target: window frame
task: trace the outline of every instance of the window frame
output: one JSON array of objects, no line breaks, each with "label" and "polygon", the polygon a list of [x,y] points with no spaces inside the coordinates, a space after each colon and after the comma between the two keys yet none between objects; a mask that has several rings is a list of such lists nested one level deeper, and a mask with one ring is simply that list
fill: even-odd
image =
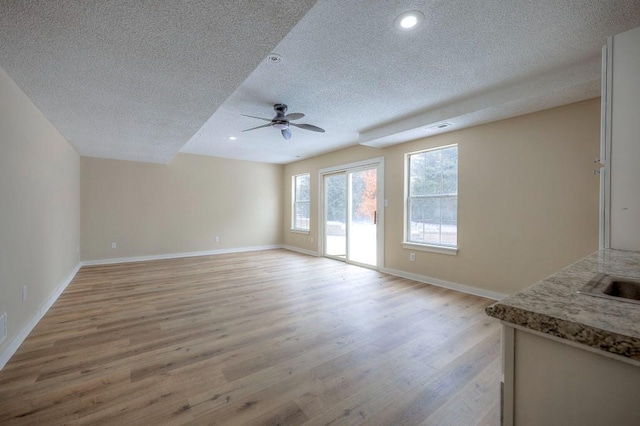
[{"label": "window frame", "polygon": [[[292,207],[291,218],[291,232],[309,234],[310,232],[311,199],[311,176],[310,171],[292,176],[292,194],[291,198],[292,202],[291,209]],[[309,212],[308,219],[307,228],[302,228],[297,226],[296,214],[298,205],[304,205],[307,204],[307,211]],[[298,197],[297,184],[298,178],[307,177],[309,183],[308,186],[308,190],[309,198],[306,200],[299,200]]]},{"label": "window frame", "polygon": [[[457,143],[405,153],[404,182],[404,213],[403,240],[402,244],[403,248],[452,255],[456,255],[458,250],[458,233],[459,223],[458,216],[459,180],[459,148]],[[455,198],[456,202],[456,241],[455,245],[439,244],[428,242],[411,241],[409,227],[411,223],[411,201],[416,199],[433,198]],[[456,155],[457,159],[456,164],[456,189],[455,194],[444,194],[442,193],[433,195],[412,197],[410,193],[411,187],[411,170],[410,166],[411,162],[411,156],[421,154],[453,148],[456,147]],[[442,227],[442,216],[439,223]]]}]

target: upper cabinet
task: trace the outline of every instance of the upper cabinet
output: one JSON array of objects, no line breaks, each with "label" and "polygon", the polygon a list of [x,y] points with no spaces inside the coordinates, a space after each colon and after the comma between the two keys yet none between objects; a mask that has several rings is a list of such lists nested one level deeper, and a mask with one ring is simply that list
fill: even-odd
[{"label": "upper cabinet", "polygon": [[601,180],[602,188],[601,247],[617,249],[640,251],[640,27],[609,38],[603,52],[603,89],[602,98],[603,112],[601,157],[605,160]]}]

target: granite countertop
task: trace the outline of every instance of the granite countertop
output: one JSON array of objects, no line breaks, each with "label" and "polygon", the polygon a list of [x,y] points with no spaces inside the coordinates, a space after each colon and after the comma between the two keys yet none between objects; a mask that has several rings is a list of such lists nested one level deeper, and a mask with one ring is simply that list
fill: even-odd
[{"label": "granite countertop", "polygon": [[599,273],[640,279],[640,252],[605,249],[594,253],[576,262],[520,292],[506,298],[486,308],[488,315],[513,324],[589,346],[634,360],[640,361],[640,304],[616,301],[575,293]]}]

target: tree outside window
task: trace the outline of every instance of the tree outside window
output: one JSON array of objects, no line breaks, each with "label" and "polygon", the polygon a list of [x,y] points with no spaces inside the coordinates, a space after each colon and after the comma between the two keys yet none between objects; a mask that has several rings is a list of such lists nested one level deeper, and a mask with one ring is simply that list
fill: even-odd
[{"label": "tree outside window", "polygon": [[310,231],[310,174],[308,173],[298,175],[293,176],[293,190],[292,229],[299,231]]},{"label": "tree outside window", "polygon": [[407,217],[406,242],[420,244],[451,247],[457,247],[457,203],[458,171],[458,150],[457,145],[444,147],[415,153],[407,154],[407,162],[408,172],[406,210]]}]

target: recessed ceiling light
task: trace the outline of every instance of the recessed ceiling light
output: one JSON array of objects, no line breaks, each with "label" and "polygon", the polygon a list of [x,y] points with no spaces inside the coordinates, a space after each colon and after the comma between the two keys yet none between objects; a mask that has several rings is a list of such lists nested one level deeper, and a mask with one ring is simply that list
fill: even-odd
[{"label": "recessed ceiling light", "polygon": [[235,140],[238,139],[234,136],[231,136],[230,135],[229,140]]},{"label": "recessed ceiling light", "polygon": [[417,11],[412,11],[406,12],[397,17],[395,21],[395,25],[397,29],[404,31],[414,29],[418,27],[422,23],[424,19],[424,15],[422,12],[415,10]]},{"label": "recessed ceiling light", "polygon": [[408,29],[412,28],[417,24],[418,20],[416,16],[414,15],[408,15],[410,16],[405,16],[400,22],[400,26],[403,28]]}]

